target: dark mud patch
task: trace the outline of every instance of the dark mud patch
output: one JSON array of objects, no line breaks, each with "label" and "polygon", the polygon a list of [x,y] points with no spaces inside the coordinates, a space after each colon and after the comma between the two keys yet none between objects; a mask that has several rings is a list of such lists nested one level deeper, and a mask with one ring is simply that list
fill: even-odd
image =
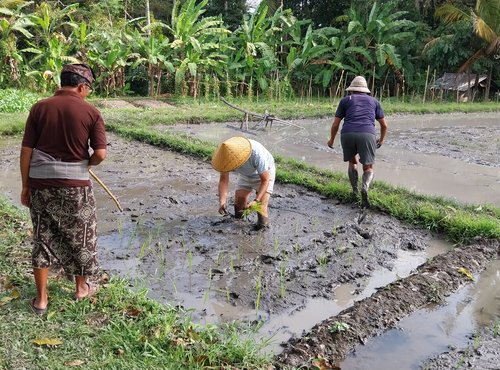
[{"label": "dark mud patch", "polygon": [[390,328],[395,327],[400,320],[425,305],[441,303],[445,297],[470,281],[471,275],[482,270],[491,259],[498,258],[500,250],[500,242],[491,241],[479,241],[463,248],[458,248],[436,257],[431,261],[419,267],[414,273],[407,277],[390,284],[379,290],[370,297],[357,302],[351,307],[317,325],[304,337],[290,340],[281,354],[277,356],[277,362],[281,368],[293,367],[310,366],[312,358],[322,358],[325,366],[332,368],[357,346],[366,343],[370,338],[381,334]]}]

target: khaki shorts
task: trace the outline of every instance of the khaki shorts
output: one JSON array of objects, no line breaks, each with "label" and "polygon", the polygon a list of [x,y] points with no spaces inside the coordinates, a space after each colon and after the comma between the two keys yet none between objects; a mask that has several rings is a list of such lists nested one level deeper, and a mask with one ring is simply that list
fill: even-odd
[{"label": "khaki shorts", "polygon": [[[261,182],[260,176],[251,177],[242,175],[240,173],[238,180],[236,188],[241,189],[253,190],[258,191],[260,186]],[[268,187],[266,191],[267,193],[272,194],[274,189],[275,177],[275,170],[270,170],[270,177]]]}]

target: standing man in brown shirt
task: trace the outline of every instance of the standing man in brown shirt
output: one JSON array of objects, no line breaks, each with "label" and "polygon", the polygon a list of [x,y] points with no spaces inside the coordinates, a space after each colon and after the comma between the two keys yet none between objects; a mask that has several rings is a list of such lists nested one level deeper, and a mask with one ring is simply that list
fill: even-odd
[{"label": "standing man in brown shirt", "polygon": [[33,225],[33,238],[32,263],[37,291],[37,295],[31,302],[31,310],[40,315],[47,311],[48,299],[47,284],[49,267],[55,263],[62,265],[66,274],[75,276],[76,289],[74,299],[79,300],[95,294],[96,288],[87,281],[87,277],[96,274],[99,268],[97,255],[96,210],[92,186],[87,169],[102,162],[107,154],[104,122],[99,111],[84,100],[90,93],[95,78],[91,68],[83,64],[70,64],[64,66],[61,73],[61,88],[51,97],[35,104],[31,109],[26,125],[20,156],[20,167],[22,179],[21,203],[29,208]]}]

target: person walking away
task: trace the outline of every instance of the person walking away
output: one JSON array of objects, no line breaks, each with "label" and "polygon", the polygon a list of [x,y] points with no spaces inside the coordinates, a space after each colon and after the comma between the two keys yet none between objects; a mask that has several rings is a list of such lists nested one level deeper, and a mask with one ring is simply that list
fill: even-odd
[{"label": "person walking away", "polygon": [[87,279],[98,272],[97,240],[96,229],[96,209],[93,190],[88,171],[89,167],[97,165],[103,161],[107,154],[105,128],[103,118],[97,109],[84,100],[91,92],[95,77],[91,68],[83,64],[70,64],[63,66],[61,73],[61,88],[51,97],[40,101],[32,107],[27,120],[20,155],[20,168],[22,180],[21,203],[29,208],[33,227],[32,263],[37,291],[37,296],[30,302],[33,313],[40,314],[46,313],[49,300],[47,286],[49,267],[55,264],[61,265],[67,275],[74,275],[75,287],[74,299],[79,300],[93,295],[97,289]]},{"label": "person walking away", "polygon": [[[234,207],[236,218],[242,218],[245,209],[252,208],[258,203],[260,209],[257,211],[258,221],[253,230],[260,230],[269,226],[268,207],[270,197],[273,192],[276,171],[274,158],[270,152],[260,143],[256,141],[242,137],[233,137],[221,143],[213,154],[211,163],[214,169],[220,172],[218,188],[219,206],[219,213],[224,215],[228,214],[226,206],[227,196],[229,185],[229,172],[235,172],[239,175],[235,193]],[[256,192],[255,199],[249,202],[249,196],[254,191]]]},{"label": "person walking away", "polygon": [[[332,148],[341,121],[344,120],[341,132],[341,144],[343,151],[343,160],[348,163],[348,176],[352,187],[353,195],[358,197],[358,173],[357,169],[358,161],[363,165],[363,169],[361,195],[361,203],[363,208],[369,208],[370,204],[368,195],[368,191],[374,175],[373,165],[375,161],[375,152],[376,148],[380,148],[384,141],[388,127],[385,119],[383,110],[379,102],[371,96],[365,78],[361,76],[356,76],[347,89],[351,94],[342,98],[338,105],[332,125],[330,138],[327,143],[328,147]],[[376,139],[375,119],[380,123],[380,137]]]}]

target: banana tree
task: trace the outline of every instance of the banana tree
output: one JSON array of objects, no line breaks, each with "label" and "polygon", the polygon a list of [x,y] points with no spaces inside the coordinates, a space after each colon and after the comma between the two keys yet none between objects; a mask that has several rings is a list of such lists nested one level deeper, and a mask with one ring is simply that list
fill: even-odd
[{"label": "banana tree", "polygon": [[34,13],[29,14],[29,18],[33,25],[33,32],[40,36],[27,43],[29,46],[21,51],[35,55],[30,57],[29,65],[32,71],[27,72],[27,76],[35,77],[37,81],[44,90],[51,87],[52,83],[60,85],[60,72],[64,64],[69,63],[78,63],[79,59],[73,56],[73,46],[72,41],[63,31],[67,25],[71,29],[70,18],[71,13],[74,12],[78,4],[73,4],[60,9],[51,6],[43,1],[36,9]]},{"label": "banana tree", "polygon": [[0,84],[5,85],[9,85],[13,84],[19,87],[20,83],[20,67],[23,62],[23,58],[22,54],[18,49],[18,36],[23,36],[29,40],[34,36],[27,30],[33,25],[28,16],[22,12],[22,8],[28,4],[21,4],[15,9],[10,9],[6,6],[13,7],[13,2],[4,1],[1,3],[7,7],[0,7],[0,59],[2,62],[0,68]]},{"label": "banana tree", "polygon": [[170,43],[167,37],[160,33],[153,33],[149,35],[139,31],[138,29],[133,29],[135,30],[124,37],[133,45],[132,49],[134,52],[130,55],[136,60],[132,63],[132,67],[136,67],[143,63],[147,63],[147,67],[149,82],[149,95],[151,96],[159,92],[163,71],[166,67],[167,72],[174,73],[175,69],[170,56],[171,52]]},{"label": "banana tree", "polygon": [[384,73],[387,68],[392,69],[401,80],[402,78],[400,71],[403,65],[403,61],[398,51],[398,46],[402,45],[410,41],[414,38],[414,31],[415,23],[409,20],[402,18],[408,13],[404,11],[396,11],[396,3],[389,3],[381,5],[374,3],[369,13],[366,17],[359,13],[357,9],[351,7],[344,19],[348,21],[347,34],[350,38],[350,45],[363,48],[371,55],[371,58],[366,58],[366,53],[358,55],[358,61],[363,65],[363,70],[357,70],[358,74],[373,75],[373,78],[380,78]]},{"label": "banana tree", "polygon": [[219,69],[225,62],[225,56],[222,54],[220,42],[218,42],[231,32],[224,25],[222,20],[217,17],[202,17],[206,7],[208,0],[202,0],[197,5],[195,0],[188,0],[181,5],[181,1],[176,1],[172,13],[171,24],[167,27],[172,37],[171,47],[174,54],[174,61],[176,70],[175,75],[175,80],[176,86],[178,89],[186,78],[189,80],[191,94],[196,94],[197,86],[196,78],[199,70],[206,70],[211,66],[215,66]]},{"label": "banana tree", "polygon": [[98,33],[98,40],[94,42],[89,46],[88,59],[99,71],[97,80],[100,90],[105,92],[107,96],[118,93],[125,93],[125,68],[132,62],[129,60],[131,47],[124,36],[122,31],[114,32],[102,31]]},{"label": "banana tree", "polygon": [[237,53],[232,52],[229,56],[230,60],[229,65],[235,75],[239,76],[240,86],[242,88],[254,80],[256,80],[260,88],[265,91],[268,87],[268,81],[273,73],[277,71],[280,65],[278,57],[278,47],[282,41],[284,25],[293,22],[290,18],[292,13],[278,9],[272,16],[268,16],[268,7],[266,2],[261,2],[255,13],[245,16],[241,26],[234,33],[232,40]]}]

